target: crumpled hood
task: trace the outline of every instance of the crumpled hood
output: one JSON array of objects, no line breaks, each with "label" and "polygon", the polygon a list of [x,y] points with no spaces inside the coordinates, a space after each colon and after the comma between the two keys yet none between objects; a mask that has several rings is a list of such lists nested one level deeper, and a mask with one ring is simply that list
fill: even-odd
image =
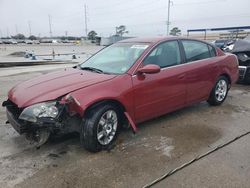
[{"label": "crumpled hood", "polygon": [[52,100],[54,100],[61,96],[65,95],[73,91],[102,82],[109,80],[115,77],[115,75],[101,74],[96,73],[88,71],[77,69],[70,68],[63,71],[61,71],[47,74],[27,81],[21,83],[16,86],[10,90],[8,94],[8,98],[13,102],[20,108],[26,107],[36,103]]}]

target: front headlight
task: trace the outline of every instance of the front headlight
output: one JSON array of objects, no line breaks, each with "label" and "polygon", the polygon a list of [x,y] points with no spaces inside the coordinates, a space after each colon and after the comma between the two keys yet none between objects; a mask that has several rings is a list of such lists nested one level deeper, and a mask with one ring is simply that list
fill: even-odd
[{"label": "front headlight", "polygon": [[32,122],[36,122],[37,120],[37,118],[42,118],[44,117],[53,118],[57,117],[58,113],[58,109],[55,101],[51,102],[46,102],[33,105],[29,107],[25,108],[19,117],[19,119],[20,119]]}]

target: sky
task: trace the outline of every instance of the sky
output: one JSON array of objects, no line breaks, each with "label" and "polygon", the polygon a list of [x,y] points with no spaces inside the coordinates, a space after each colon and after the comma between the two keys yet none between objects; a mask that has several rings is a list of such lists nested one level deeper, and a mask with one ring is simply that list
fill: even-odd
[{"label": "sky", "polygon": [[[29,36],[30,34],[38,36],[50,36],[49,15],[51,19],[51,27],[53,36],[85,36],[85,16],[84,5],[86,5],[86,9],[87,25],[88,31],[95,30],[99,36],[106,37],[115,34],[115,27],[124,24],[129,32],[126,36],[151,36],[166,35],[167,29],[167,10],[168,0],[77,0],[69,0],[71,1],[61,0],[0,0],[0,37],[10,36],[19,33]],[[188,29],[220,27],[250,26],[250,0],[172,0],[170,11],[170,29],[178,26],[184,35]]]}]

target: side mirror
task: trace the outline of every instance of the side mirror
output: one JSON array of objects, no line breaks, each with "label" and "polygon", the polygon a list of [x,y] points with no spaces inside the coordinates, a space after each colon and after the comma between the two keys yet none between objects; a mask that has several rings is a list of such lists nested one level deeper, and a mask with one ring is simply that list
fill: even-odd
[{"label": "side mirror", "polygon": [[137,73],[141,74],[145,73],[146,74],[150,74],[159,73],[160,71],[160,66],[153,64],[147,64],[149,65],[145,65],[144,67],[138,69]]}]

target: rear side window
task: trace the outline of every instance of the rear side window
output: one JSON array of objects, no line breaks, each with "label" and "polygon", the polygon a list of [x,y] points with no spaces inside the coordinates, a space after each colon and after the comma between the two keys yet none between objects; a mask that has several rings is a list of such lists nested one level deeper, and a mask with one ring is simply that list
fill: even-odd
[{"label": "rear side window", "polygon": [[204,59],[209,58],[211,57],[209,49],[207,44],[202,42],[196,41],[183,40],[182,42],[184,49],[186,57],[187,62],[195,61]]},{"label": "rear side window", "polygon": [[211,57],[215,57],[216,55],[216,53],[215,48],[209,45],[208,46],[209,50],[211,55]]}]

